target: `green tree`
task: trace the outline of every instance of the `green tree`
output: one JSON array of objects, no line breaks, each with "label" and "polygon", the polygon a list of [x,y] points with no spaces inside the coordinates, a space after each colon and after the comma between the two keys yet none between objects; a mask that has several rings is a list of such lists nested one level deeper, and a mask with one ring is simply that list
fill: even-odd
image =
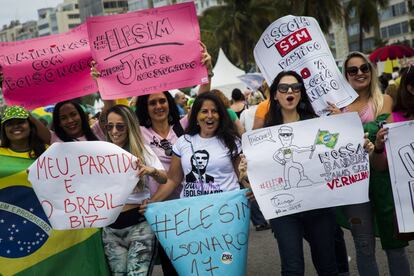
[{"label": "green tree", "polygon": [[246,71],[249,69],[249,65],[253,64],[253,49],[261,34],[267,26],[271,23],[274,18],[276,12],[270,0],[224,0],[222,5],[212,7],[206,10],[199,19],[203,39],[211,52],[211,48],[218,49],[220,46],[233,62],[241,65],[242,69]]},{"label": "green tree", "polygon": [[390,2],[387,0],[350,0],[346,7],[347,13],[352,15],[354,14],[357,21],[359,25],[359,36],[358,40],[359,46],[359,51],[363,52],[363,45],[364,31],[369,32],[372,27],[376,28],[374,30],[376,33],[375,37],[379,37],[379,25],[378,8],[386,8]]}]

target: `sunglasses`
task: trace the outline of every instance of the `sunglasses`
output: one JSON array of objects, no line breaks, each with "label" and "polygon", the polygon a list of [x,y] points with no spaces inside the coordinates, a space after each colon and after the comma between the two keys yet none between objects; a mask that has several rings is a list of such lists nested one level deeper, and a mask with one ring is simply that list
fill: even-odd
[{"label": "sunglasses", "polygon": [[281,83],[277,85],[277,90],[282,93],[287,93],[289,89],[290,87],[294,93],[299,93],[303,87],[303,84],[301,83],[287,84]]},{"label": "sunglasses", "polygon": [[345,72],[351,76],[353,76],[357,75],[359,70],[363,73],[367,73],[370,72],[370,67],[368,63],[365,63],[359,67],[355,66],[347,67]]},{"label": "sunglasses", "polygon": [[126,125],[124,124],[106,124],[105,127],[106,131],[108,131],[108,132],[112,131],[114,127],[115,127],[117,131],[121,132],[125,131],[126,127]]},{"label": "sunglasses", "polygon": [[292,133],[280,133],[279,136],[284,137],[288,137],[292,136]]}]

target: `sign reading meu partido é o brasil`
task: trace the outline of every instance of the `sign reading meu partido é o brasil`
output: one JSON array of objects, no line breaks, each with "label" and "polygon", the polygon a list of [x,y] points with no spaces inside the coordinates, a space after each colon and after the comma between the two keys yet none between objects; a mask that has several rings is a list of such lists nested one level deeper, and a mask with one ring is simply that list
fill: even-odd
[{"label": "sign reading meu partido \u00e9 o brasil", "polygon": [[97,91],[97,85],[90,76],[90,63],[92,59],[89,46],[89,41],[85,23],[65,33],[21,41],[0,43],[0,63],[4,76],[4,80],[2,84],[3,92],[5,100],[8,105],[20,105],[30,109],[65,100],[83,96]]},{"label": "sign reading meu partido \u00e9 o brasil", "polygon": [[29,168],[29,180],[53,228],[61,230],[66,229],[91,228],[106,226],[115,221],[122,209],[127,197],[138,183],[136,157],[117,146],[111,143],[101,141],[83,142],[53,143]]},{"label": "sign reading meu partido \u00e9 o brasil", "polygon": [[87,23],[92,55],[97,62],[97,67],[102,76],[98,79],[99,90],[104,99],[111,99],[146,94],[177,88],[187,87],[197,84],[204,83],[208,81],[206,68],[201,65],[201,47],[199,43],[200,38],[199,29],[194,3],[192,2],[118,15],[95,17],[89,19]]},{"label": "sign reading meu partido \u00e9 o brasil", "polygon": [[327,43],[317,21],[311,17],[297,17],[289,15],[281,18],[272,23],[265,31],[256,45],[254,51],[255,60],[270,87],[276,75],[282,71],[293,70],[302,76],[305,84],[306,90],[315,112],[319,115],[326,115],[327,100],[340,108],[347,106],[355,100],[357,96],[356,92],[352,88],[341,74],[337,66]]}]

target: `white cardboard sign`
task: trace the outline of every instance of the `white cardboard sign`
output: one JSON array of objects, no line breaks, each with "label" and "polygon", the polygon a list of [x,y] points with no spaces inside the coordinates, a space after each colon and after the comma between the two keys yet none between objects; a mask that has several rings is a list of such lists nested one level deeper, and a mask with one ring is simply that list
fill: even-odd
[{"label": "white cardboard sign", "polygon": [[361,203],[369,201],[368,195],[369,179],[369,158],[364,148],[363,129],[359,116],[355,113],[346,113],[342,114],[324,117],[265,128],[243,134],[242,141],[243,151],[247,158],[249,179],[256,199],[265,218],[270,219],[309,210],[351,204]]},{"label": "white cardboard sign", "polygon": [[389,167],[392,188],[396,213],[397,215],[398,227],[400,232],[414,232],[414,121],[408,121],[406,122],[387,124],[389,129],[388,136],[386,143],[387,155],[387,159]]},{"label": "white cardboard sign", "polygon": [[54,143],[29,167],[29,180],[53,228],[61,230],[66,229],[91,228],[107,226],[115,221],[121,211],[128,196],[132,192],[138,181],[136,157],[114,144],[101,141]]},{"label": "white cardboard sign", "polygon": [[340,108],[347,106],[357,98],[357,94],[348,83],[342,75],[337,66],[327,43],[317,21],[311,17],[297,17],[289,15],[281,18],[272,23],[265,31],[260,38],[254,49],[254,55],[256,62],[270,87],[276,75],[282,71],[293,70],[302,76],[311,103],[315,111],[319,115],[326,115],[327,100]]}]

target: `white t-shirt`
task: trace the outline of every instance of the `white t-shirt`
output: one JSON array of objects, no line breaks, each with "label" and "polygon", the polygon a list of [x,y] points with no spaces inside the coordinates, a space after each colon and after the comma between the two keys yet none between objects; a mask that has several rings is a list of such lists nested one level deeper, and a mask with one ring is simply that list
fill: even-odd
[{"label": "white t-shirt", "polygon": [[[183,188],[180,197],[190,197],[205,194],[217,193],[240,189],[239,184],[228,149],[217,137],[203,138],[197,134],[193,136],[187,135],[181,136],[173,146],[173,151],[177,156],[181,158],[181,163],[184,175],[182,183]],[[237,142],[237,153],[240,153],[240,142]],[[191,159],[194,153],[196,159]]]},{"label": "white t-shirt", "polygon": [[[144,191],[138,192],[134,192],[129,195],[126,203],[129,204],[139,204],[145,199],[150,198],[150,190],[149,186],[150,180],[150,176],[147,175],[143,177],[146,177],[145,181],[146,185],[143,190]],[[145,160],[146,166],[153,167],[158,170],[164,170],[164,168],[158,157],[155,154],[151,148],[147,145],[145,145],[146,151],[147,149],[148,154],[145,154],[144,158]]]},{"label": "white t-shirt", "polygon": [[255,106],[249,106],[249,108],[244,110],[243,111],[240,116],[240,121],[246,131],[251,131],[253,127],[254,119],[257,108],[257,105],[253,105]]}]

